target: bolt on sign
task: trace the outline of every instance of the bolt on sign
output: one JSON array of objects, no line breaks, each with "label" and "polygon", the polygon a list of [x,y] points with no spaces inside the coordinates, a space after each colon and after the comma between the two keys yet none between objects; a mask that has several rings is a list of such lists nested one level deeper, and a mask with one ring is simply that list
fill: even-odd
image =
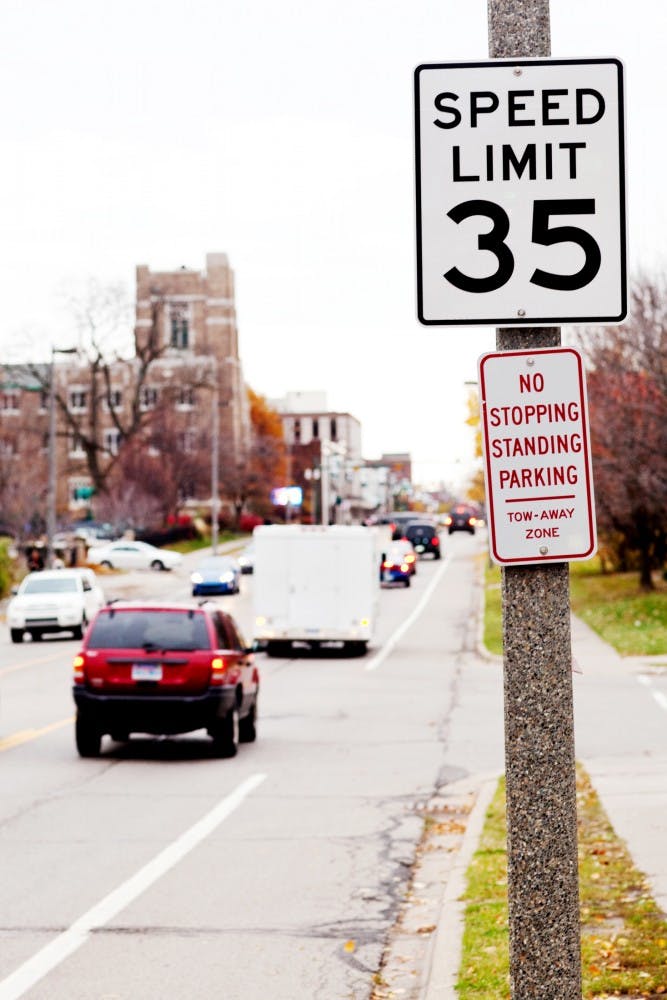
[{"label": "bolt on sign", "polygon": [[576,321],[621,322],[627,312],[623,67],[617,59],[521,60],[417,66],[415,73],[415,118],[418,317],[423,324],[550,325]]},{"label": "bolt on sign", "polygon": [[500,565],[525,564],[588,559],[596,553],[596,533],[585,379],[581,354],[572,348],[536,349],[483,354],[478,364],[483,437],[484,462],[491,556]]}]

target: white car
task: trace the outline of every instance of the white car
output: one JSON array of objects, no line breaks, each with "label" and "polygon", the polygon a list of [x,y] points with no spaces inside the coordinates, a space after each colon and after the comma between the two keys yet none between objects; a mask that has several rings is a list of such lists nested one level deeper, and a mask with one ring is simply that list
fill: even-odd
[{"label": "white car", "polygon": [[97,546],[90,548],[87,554],[87,561],[92,564],[108,568],[170,570],[182,563],[182,554],[171,550],[158,548],[147,543],[139,541],[120,540],[101,546]]},{"label": "white car", "polygon": [[45,633],[70,631],[76,639],[81,639],[86,625],[105,603],[104,595],[92,570],[86,569],[59,569],[33,572],[27,575],[16,590],[15,595],[8,604],[7,617],[12,642],[20,643],[27,631],[36,640],[40,640]]}]

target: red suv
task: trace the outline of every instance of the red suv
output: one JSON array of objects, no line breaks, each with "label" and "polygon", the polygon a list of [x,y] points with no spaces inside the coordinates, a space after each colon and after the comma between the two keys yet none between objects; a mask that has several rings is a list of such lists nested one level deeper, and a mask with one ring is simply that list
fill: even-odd
[{"label": "red suv", "polygon": [[213,605],[198,606],[115,603],[100,609],[86,632],[82,650],[75,658],[73,695],[76,705],[76,746],[81,757],[99,756],[102,736],[108,733],[116,741],[126,741],[133,731],[167,736],[206,728],[220,756],[231,757],[237,753],[238,743],[255,741],[259,679],[251,651],[242,639],[233,618]]}]

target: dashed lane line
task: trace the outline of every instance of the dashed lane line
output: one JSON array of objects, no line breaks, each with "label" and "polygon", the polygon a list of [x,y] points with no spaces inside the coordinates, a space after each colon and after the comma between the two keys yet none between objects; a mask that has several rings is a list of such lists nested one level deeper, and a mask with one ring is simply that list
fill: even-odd
[{"label": "dashed lane line", "polygon": [[175,840],[132,876],[107,895],[80,917],[67,929],[0,982],[0,1000],[18,1000],[39,981],[87,942],[92,931],[103,927],[179,862],[208,836],[241,805],[245,798],[265,780],[266,774],[258,773],[249,777],[218,803],[212,810]]},{"label": "dashed lane line", "polygon": [[394,632],[376,656],[365,664],[364,671],[372,671],[377,669],[390,654],[403,636],[422,614],[432,595],[451,563],[451,557],[447,555],[443,564],[430,582],[417,605],[409,616]]}]

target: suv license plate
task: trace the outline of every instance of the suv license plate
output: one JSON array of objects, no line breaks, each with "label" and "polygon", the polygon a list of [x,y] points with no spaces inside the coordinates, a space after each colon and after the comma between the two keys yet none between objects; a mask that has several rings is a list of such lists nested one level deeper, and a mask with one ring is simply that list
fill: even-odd
[{"label": "suv license plate", "polygon": [[419,553],[424,552],[425,550],[425,546],[420,544],[419,544],[415,546],[415,550]]},{"label": "suv license plate", "polygon": [[162,680],[163,674],[163,670],[162,665],[146,665],[134,664],[132,667],[132,680],[139,681],[158,681]]}]

